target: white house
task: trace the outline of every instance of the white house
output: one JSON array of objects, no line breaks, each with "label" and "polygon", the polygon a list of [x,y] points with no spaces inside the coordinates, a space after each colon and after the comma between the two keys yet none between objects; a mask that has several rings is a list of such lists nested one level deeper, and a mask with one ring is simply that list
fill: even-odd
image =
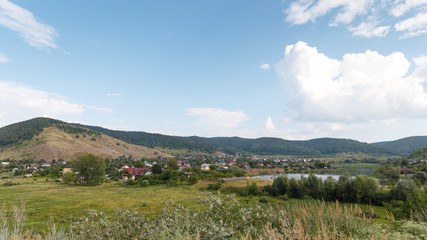
[{"label": "white house", "polygon": [[201,165],[201,170],[205,171],[210,170],[210,164],[207,164],[205,163]]}]

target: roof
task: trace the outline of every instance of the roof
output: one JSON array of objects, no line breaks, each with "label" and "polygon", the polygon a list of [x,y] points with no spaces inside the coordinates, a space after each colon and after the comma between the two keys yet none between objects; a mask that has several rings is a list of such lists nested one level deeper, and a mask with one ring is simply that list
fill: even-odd
[{"label": "roof", "polygon": [[144,173],[149,171],[149,169],[147,168],[127,168],[126,171],[128,174],[137,175],[141,175],[141,173]]}]

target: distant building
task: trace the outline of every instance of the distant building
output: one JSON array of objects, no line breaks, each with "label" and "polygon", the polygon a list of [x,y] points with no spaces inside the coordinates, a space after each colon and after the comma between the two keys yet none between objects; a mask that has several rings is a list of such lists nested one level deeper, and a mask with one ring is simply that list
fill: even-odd
[{"label": "distant building", "polygon": [[63,174],[67,173],[68,172],[72,172],[72,167],[67,165],[67,167],[66,165],[63,169]]},{"label": "distant building", "polygon": [[206,171],[210,170],[210,164],[207,164],[205,163],[201,165],[201,170]]}]

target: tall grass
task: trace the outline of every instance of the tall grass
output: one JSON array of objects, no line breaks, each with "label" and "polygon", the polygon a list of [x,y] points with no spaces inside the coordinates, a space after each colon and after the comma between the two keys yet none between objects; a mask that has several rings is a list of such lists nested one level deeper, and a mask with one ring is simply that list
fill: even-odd
[{"label": "tall grass", "polygon": [[117,209],[113,217],[108,216],[102,212],[92,210],[85,216],[78,220],[73,222],[69,230],[57,229],[52,219],[48,223],[48,230],[42,234],[36,235],[22,228],[25,217],[25,205],[14,206],[9,213],[4,206],[0,212],[0,240],[25,239],[31,240],[40,239],[57,240],[68,239],[72,240],[121,239],[243,239],[247,240],[258,239],[269,240],[290,239],[416,239],[427,239],[427,229],[425,224],[409,221],[386,225],[373,224],[371,218],[374,214],[372,208],[365,212],[357,205],[348,207],[335,203],[326,203],[322,201],[294,202],[282,202],[278,204],[258,204],[244,207],[239,205],[232,195],[210,194],[204,199],[199,200],[205,206],[202,210],[194,211],[173,202],[168,203],[160,215],[154,219],[150,219],[136,211]]}]

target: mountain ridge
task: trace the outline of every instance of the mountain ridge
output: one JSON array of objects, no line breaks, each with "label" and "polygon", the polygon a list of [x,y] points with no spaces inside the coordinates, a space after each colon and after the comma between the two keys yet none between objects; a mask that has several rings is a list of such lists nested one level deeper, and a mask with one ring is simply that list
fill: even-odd
[{"label": "mountain ridge", "polygon": [[[54,126],[67,134],[75,136],[83,134],[93,136],[96,141],[96,136],[108,136],[129,145],[143,146],[159,153],[164,149],[168,149],[172,152],[203,153],[210,154],[223,153],[230,154],[271,155],[283,155],[315,157],[315,156],[332,155],[343,153],[362,153],[372,155],[380,155],[399,156],[408,155],[421,147],[427,147],[427,137],[419,136],[400,139],[392,141],[373,143],[365,143],[350,139],[338,138],[319,138],[307,140],[287,140],[279,138],[269,137],[264,137],[252,139],[237,137],[214,137],[210,138],[195,136],[186,137],[178,136],[171,136],[154,133],[149,133],[141,131],[126,131],[112,130],[97,126],[93,126],[76,123],[67,123],[62,121],[49,118],[36,118],[13,124],[0,128],[0,150],[15,145],[19,145],[26,141],[30,141],[35,138],[47,128]],[[412,149],[417,149],[408,153]]]}]

